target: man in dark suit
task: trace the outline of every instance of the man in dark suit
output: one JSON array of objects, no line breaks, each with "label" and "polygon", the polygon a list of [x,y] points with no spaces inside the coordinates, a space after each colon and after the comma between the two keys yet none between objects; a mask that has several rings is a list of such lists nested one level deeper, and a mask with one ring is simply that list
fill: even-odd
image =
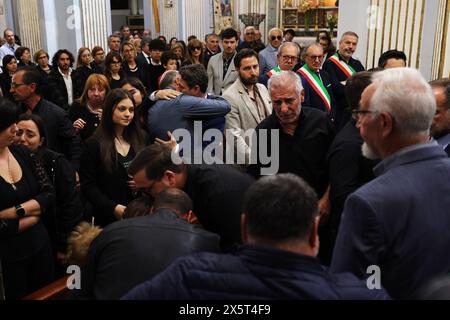
[{"label": "man in dark suit", "polygon": [[305,99],[303,105],[309,107],[316,108],[328,114],[333,120],[335,111],[336,105],[333,93],[332,86],[328,73],[324,70],[320,70],[324,56],[323,47],[317,44],[312,44],[306,48],[306,54],[304,58],[306,63],[304,66],[297,71],[300,75],[304,91],[304,97]]},{"label": "man in dark suit", "polygon": [[340,129],[350,118],[350,113],[344,111],[347,107],[344,88],[347,79],[356,73],[365,70],[361,63],[357,60],[353,58],[353,55],[356,50],[359,38],[357,34],[353,32],[345,32],[342,37],[339,43],[339,48],[338,52],[324,63],[323,68],[329,75],[331,80],[337,105],[335,116],[335,121],[336,127]]},{"label": "man in dark suit", "polygon": [[143,38],[141,42],[141,52],[137,55],[136,60],[140,63],[144,65],[149,65],[151,62],[151,54],[149,45],[152,40],[149,38]]},{"label": "man in dark suit", "polygon": [[223,132],[225,124],[225,116],[231,109],[229,103],[224,99],[220,97],[208,96],[206,93],[208,82],[208,78],[205,70],[202,65],[191,65],[183,67],[180,71],[180,76],[177,80],[178,84],[178,90],[183,94],[172,100],[160,100],[149,110],[148,119],[148,132],[151,143],[157,138],[164,140],[168,138],[166,133],[175,131],[177,129],[185,129],[190,133],[192,146],[194,148],[203,148],[196,143],[194,128],[196,121],[202,121],[201,131],[202,137],[205,130],[214,128]]},{"label": "man in dark suit", "polygon": [[406,68],[395,68],[373,74],[373,83],[364,90],[360,103],[360,109],[354,113],[357,117],[357,125],[365,142],[363,146],[363,155],[369,158],[382,158],[381,163],[374,168],[376,178],[349,196],[346,202],[337,239],[331,267],[334,272],[351,272],[361,277],[367,275],[368,269],[393,298],[401,299],[413,298],[421,287],[431,279],[448,273],[450,269],[450,234],[447,229],[450,224],[449,210],[450,206],[450,160],[442,148],[435,141],[429,142],[430,126],[436,110],[435,98],[429,85],[417,70]]},{"label": "man in dark suit", "polygon": [[436,114],[433,120],[431,128],[431,134],[433,138],[437,140],[437,141],[447,153],[450,157],[450,79],[446,78],[430,82],[435,96],[437,107]]}]

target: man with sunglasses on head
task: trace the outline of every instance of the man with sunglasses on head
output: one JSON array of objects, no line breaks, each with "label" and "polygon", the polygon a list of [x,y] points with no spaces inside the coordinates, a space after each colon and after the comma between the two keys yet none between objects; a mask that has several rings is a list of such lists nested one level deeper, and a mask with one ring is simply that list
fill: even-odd
[{"label": "man with sunglasses on head", "polygon": [[260,75],[265,74],[274,68],[278,65],[277,59],[278,49],[282,43],[283,39],[282,31],[278,28],[274,28],[269,31],[268,39],[269,43],[266,48],[259,53],[260,67]]}]

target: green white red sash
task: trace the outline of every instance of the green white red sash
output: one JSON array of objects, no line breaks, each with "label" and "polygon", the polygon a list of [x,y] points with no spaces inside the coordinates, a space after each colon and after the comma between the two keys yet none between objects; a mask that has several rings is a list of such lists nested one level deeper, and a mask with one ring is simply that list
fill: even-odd
[{"label": "green white red sash", "polygon": [[338,66],[347,76],[349,78],[357,72],[348,64],[344,61],[339,60],[339,56],[337,52],[336,54],[329,58],[329,60],[330,60]]},{"label": "green white red sash", "polygon": [[319,96],[324,102],[329,112],[331,111],[331,98],[329,93],[325,87],[321,79],[305,64],[302,68],[297,71],[304,77]]},{"label": "green white red sash", "polygon": [[281,70],[279,66],[277,66],[277,67],[271,70],[267,73],[267,75],[269,78],[273,76],[276,72],[277,73],[281,72]]}]

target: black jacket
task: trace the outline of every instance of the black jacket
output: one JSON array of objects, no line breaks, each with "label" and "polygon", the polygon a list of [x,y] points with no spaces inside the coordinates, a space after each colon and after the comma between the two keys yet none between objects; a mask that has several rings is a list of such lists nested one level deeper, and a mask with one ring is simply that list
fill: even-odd
[{"label": "black jacket", "polygon": [[[59,71],[58,67],[54,67],[50,73],[48,77],[48,89],[45,94],[45,98],[65,110],[68,110],[70,106],[69,104],[67,90],[63,77]],[[77,94],[80,90],[78,86],[76,75],[77,72],[75,70],[71,73],[73,92],[73,99],[75,99]]]},{"label": "black jacket", "polygon": [[108,299],[118,299],[134,287],[161,272],[173,261],[177,258],[192,253],[205,251],[218,252],[219,236],[203,230],[200,226],[190,224],[168,209],[159,209],[151,215],[137,218],[119,221],[106,227],[103,231],[93,242],[89,250],[88,261],[82,279],[82,292],[83,298]]},{"label": "black jacket", "polygon": [[44,149],[38,156],[47,174],[55,189],[55,204],[53,208],[42,217],[49,233],[51,241],[55,250],[62,252],[66,251],[68,237],[75,227],[82,219],[83,211],[78,192],[76,191],[75,172],[63,155],[52,151],[48,149]]},{"label": "black jacket", "polygon": [[[99,141],[94,136],[85,141],[83,155],[82,153],[80,168],[80,175],[81,189],[84,196],[92,205],[93,209],[92,216],[95,216],[95,223],[103,227],[111,223],[117,221],[113,211],[117,205],[122,205],[126,206],[134,197],[133,193],[126,183],[129,179],[127,171],[123,166],[119,164],[113,173],[109,172],[102,161]],[[131,148],[129,152],[135,154]]]}]

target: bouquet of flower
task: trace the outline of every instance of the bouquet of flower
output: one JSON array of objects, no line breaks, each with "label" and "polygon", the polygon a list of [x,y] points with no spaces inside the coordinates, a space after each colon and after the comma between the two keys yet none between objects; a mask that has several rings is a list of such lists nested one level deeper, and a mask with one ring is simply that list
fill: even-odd
[{"label": "bouquet of flower", "polygon": [[298,7],[298,11],[302,13],[304,13],[312,9],[311,4],[309,0],[301,0],[299,5]]}]

